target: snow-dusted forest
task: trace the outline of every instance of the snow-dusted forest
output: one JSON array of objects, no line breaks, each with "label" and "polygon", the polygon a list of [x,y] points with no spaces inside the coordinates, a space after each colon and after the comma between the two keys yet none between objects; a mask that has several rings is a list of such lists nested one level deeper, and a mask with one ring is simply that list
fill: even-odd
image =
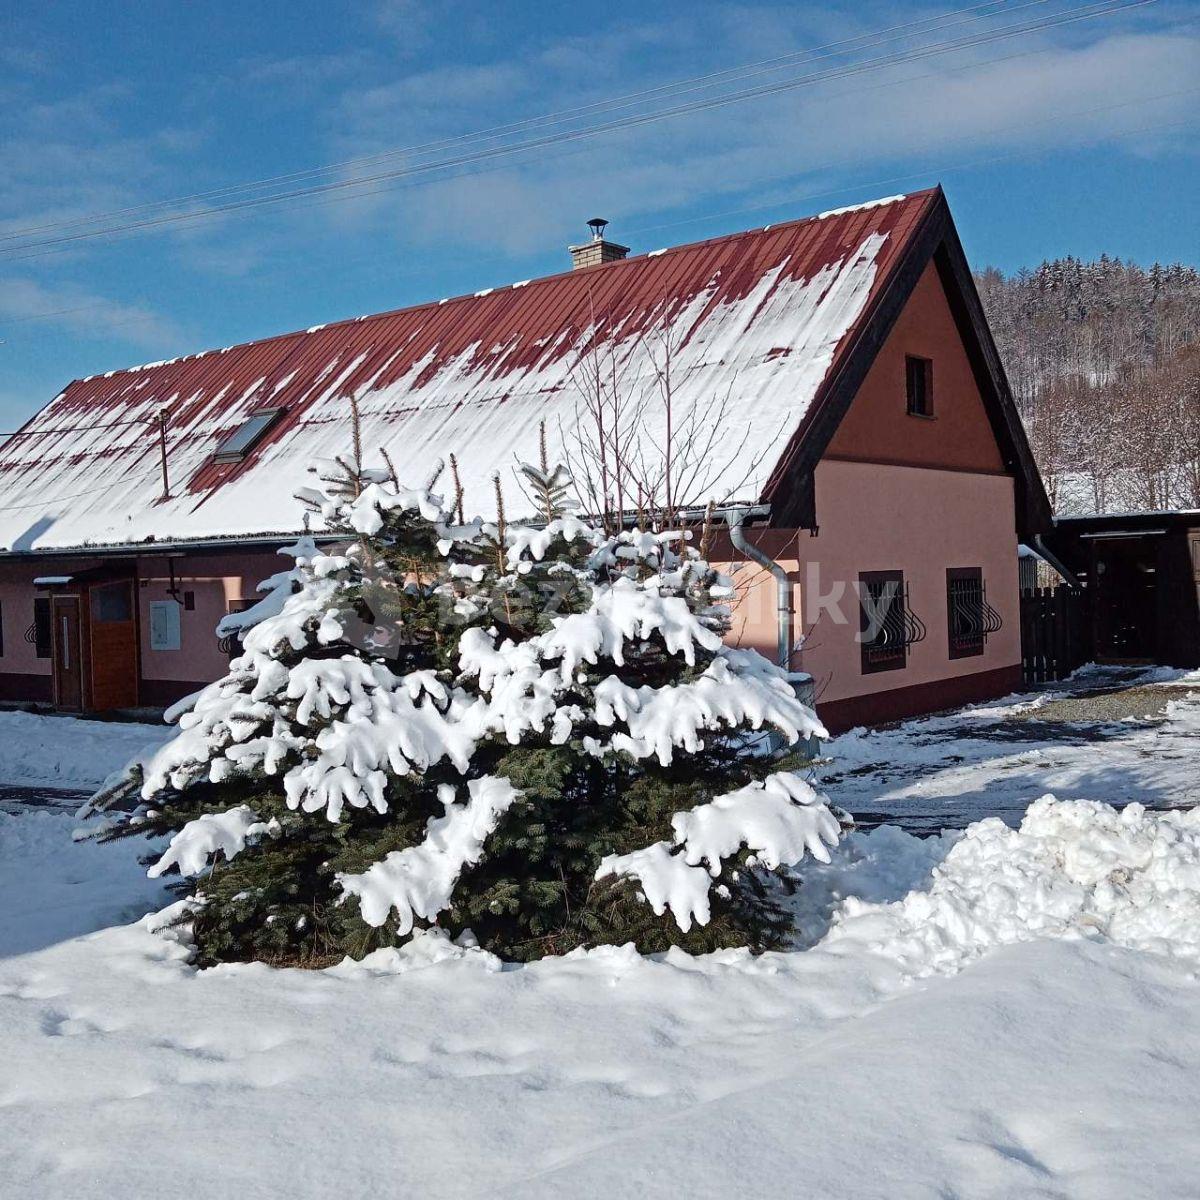
[{"label": "snow-dusted forest", "polygon": [[1091,263],[1068,257],[1008,276],[990,267],[975,278],[1055,511],[1067,514],[1200,507],[1200,271],[1182,264],[1141,266],[1105,256]]}]

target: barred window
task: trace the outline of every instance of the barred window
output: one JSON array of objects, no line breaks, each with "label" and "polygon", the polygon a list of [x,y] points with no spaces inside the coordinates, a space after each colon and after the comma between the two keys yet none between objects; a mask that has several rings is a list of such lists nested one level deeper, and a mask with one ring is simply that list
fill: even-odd
[{"label": "barred window", "polygon": [[949,653],[951,659],[982,655],[988,636],[1001,628],[1003,623],[998,613],[987,601],[986,590],[981,568],[947,568],[947,610]]},{"label": "barred window", "polygon": [[909,646],[925,637],[925,626],[912,611],[902,571],[863,572],[859,577],[861,662],[862,673],[872,673],[905,668]]}]

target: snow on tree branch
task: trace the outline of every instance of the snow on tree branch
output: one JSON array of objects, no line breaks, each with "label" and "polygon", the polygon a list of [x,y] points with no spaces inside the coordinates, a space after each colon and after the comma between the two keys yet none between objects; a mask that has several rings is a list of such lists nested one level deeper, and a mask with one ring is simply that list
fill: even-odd
[{"label": "snow on tree branch", "polygon": [[218,624],[216,632],[218,639],[237,635],[268,618],[279,615],[290,596],[296,591],[301,579],[299,566],[316,558],[319,553],[314,541],[308,537],[303,537],[290,546],[281,547],[276,553],[295,559],[295,565],[290,569],[271,576],[258,585],[257,591],[264,594],[262,599],[241,612],[227,614]]},{"label": "snow on tree branch", "polygon": [[167,849],[146,873],[152,878],[158,878],[172,867],[177,867],[182,876],[195,876],[203,872],[212,858],[219,853],[231,860],[257,838],[277,832],[279,827],[276,821],[262,822],[250,807],[242,805],[222,813],[205,814],[186,824],[171,840]]},{"label": "snow on tree branch", "polygon": [[395,908],[399,933],[408,935],[416,918],[431,920],[449,906],[452,893],[463,869],[480,861],[486,840],[520,793],[503,777],[485,776],[468,782],[469,799],[464,803],[456,802],[454,787],[442,784],[438,794],[446,813],[427,822],[425,840],[416,846],[393,852],[360,874],[339,874],[338,882],[346,896],[358,896],[363,918],[371,926],[381,926]]},{"label": "snow on tree branch", "polygon": [[670,910],[682,932],[688,932],[694,924],[705,925],[710,921],[712,879],[705,869],[691,865],[666,842],[659,842],[627,854],[605,856],[596,873],[597,881],[610,876],[625,876],[638,882],[646,901],[658,917]]},{"label": "snow on tree branch", "polygon": [[[143,805],[126,830],[173,838],[152,871],[202,875],[219,855],[231,861],[206,875],[194,926],[202,963],[245,957],[311,963],[396,943],[424,921],[458,934],[469,928],[498,953],[527,958],[633,935],[644,948],[782,945],[790,919],[759,879],[808,853],[822,858],[839,825],[800,778],[779,772],[758,784],[783,751],[765,748],[751,731],[770,727],[789,745],[824,731],[782,670],[756,653],[725,647],[732,585],[691,547],[687,528],[602,529],[562,507],[571,476],[544,463],[523,473],[546,518],[537,526],[505,521],[498,487],[496,521],[464,521],[457,496],[451,513],[425,488],[404,488],[389,471],[365,469],[356,425],[353,456],[320,465],[327,489],[303,497],[344,540],[327,553],[305,538],[287,550],[296,566],[267,580],[261,602],[222,625],[243,644],[226,675],[181,705],[177,737],[128,772],[125,797],[139,791]],[[631,888],[596,888],[596,879],[634,878],[660,921],[653,921]]]},{"label": "snow on tree branch", "polygon": [[[779,730],[790,744],[809,735],[823,738],[829,736],[810,709],[797,699],[784,673],[754,652],[722,648],[697,680],[671,686],[630,688],[612,675],[596,686],[596,720],[606,728],[623,721],[627,730],[612,733],[610,747],[639,759],[654,755],[662,766],[669,766],[678,747],[691,754],[703,748],[703,730],[735,729],[747,725],[756,731],[766,725]],[[596,743],[601,752],[606,748]]]},{"label": "snow on tree branch", "polygon": [[695,923],[705,925],[710,917],[710,891],[724,863],[744,848],[752,853],[747,867],[761,866],[770,870],[799,863],[807,853],[823,862],[830,862],[828,848],[835,846],[841,829],[837,820],[808,784],[794,773],[777,772],[761,782],[755,782],[672,817],[675,845],[664,840],[627,854],[605,856],[596,873],[597,880],[619,875],[635,880],[657,916],[669,908],[684,933]]},{"label": "snow on tree branch", "polygon": [[823,863],[830,862],[828,848],[837,844],[840,824],[806,781],[792,772],[777,772],[761,782],[755,782],[671,818],[677,846],[681,846],[687,862],[694,866],[707,863],[712,876],[719,874],[723,860],[735,855],[743,846],[755,854],[757,863],[771,870],[799,862],[807,853]]}]

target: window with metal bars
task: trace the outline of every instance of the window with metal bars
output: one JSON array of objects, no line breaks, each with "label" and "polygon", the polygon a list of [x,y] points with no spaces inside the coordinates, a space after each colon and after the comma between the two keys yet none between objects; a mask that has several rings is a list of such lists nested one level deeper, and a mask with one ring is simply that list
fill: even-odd
[{"label": "window with metal bars", "polygon": [[36,597],[34,601],[34,620],[25,639],[35,646],[35,654],[38,659],[49,659],[52,655],[51,605],[48,597]]},{"label": "window with metal bars", "polygon": [[873,673],[904,668],[907,662],[908,648],[926,637],[926,627],[913,611],[909,599],[908,589],[901,571],[862,572],[859,577],[861,662],[862,673]]},{"label": "window with metal bars", "polygon": [[947,585],[947,608],[949,655],[951,659],[982,655],[988,637],[1002,628],[1003,622],[999,614],[988,602],[981,568],[949,568],[946,573]]}]

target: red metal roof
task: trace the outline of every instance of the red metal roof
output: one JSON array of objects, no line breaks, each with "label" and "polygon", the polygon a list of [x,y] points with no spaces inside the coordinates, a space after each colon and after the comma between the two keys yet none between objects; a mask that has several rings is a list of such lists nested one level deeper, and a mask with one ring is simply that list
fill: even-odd
[{"label": "red metal roof", "polygon": [[[367,445],[385,444],[401,471],[417,478],[437,456],[455,452],[464,466],[468,505],[487,510],[490,473],[533,447],[538,419],[562,420],[569,414],[573,367],[604,338],[620,348],[622,368],[641,378],[637,347],[651,331],[667,330],[680,349],[689,402],[728,386],[743,424],[756,414],[767,423],[750,441],[764,462],[745,486],[759,489],[937,193],[926,192],[700,242],[518,284],[75,381],[31,420],[22,433],[84,426],[74,434],[14,438],[0,446],[0,549],[15,550],[291,531],[299,527],[299,510],[290,498],[311,458],[343,451],[348,439],[348,397],[358,398]],[[244,461],[220,466],[211,460],[215,449],[255,408],[281,406],[286,412]],[[172,499],[162,501],[157,444],[149,422],[164,407],[168,413]]]}]

